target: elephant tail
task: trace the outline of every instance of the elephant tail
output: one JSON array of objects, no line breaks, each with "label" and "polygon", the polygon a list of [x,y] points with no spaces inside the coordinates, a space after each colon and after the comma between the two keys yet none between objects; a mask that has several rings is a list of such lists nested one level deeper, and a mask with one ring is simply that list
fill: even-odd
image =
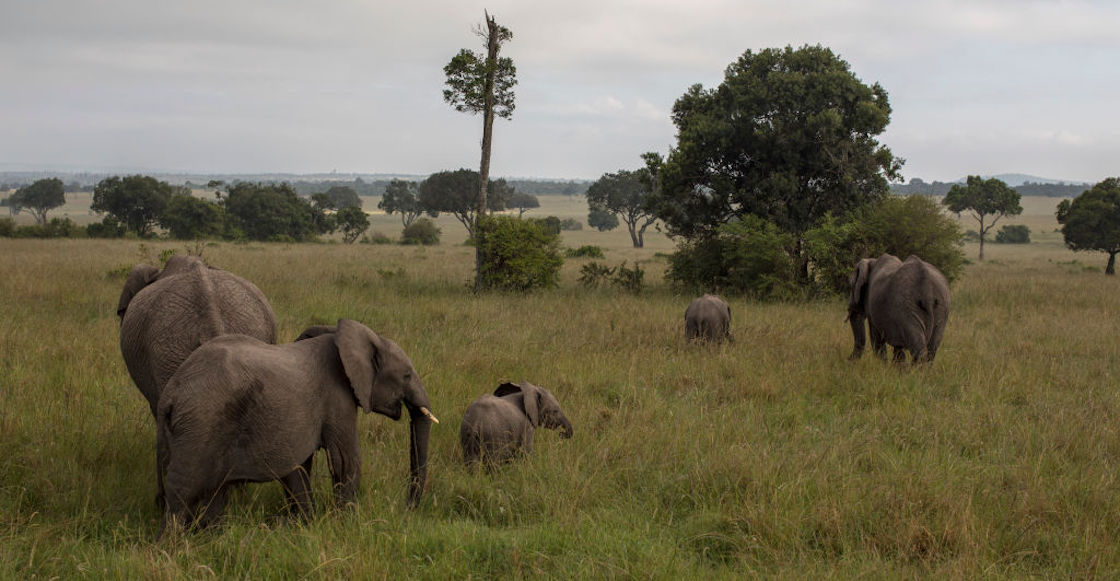
[{"label": "elephant tail", "polygon": [[198,296],[201,317],[198,341],[200,345],[216,337],[226,333],[225,325],[221,313],[218,293],[215,287],[215,283],[211,276],[211,270],[201,261],[194,266],[197,270]]}]

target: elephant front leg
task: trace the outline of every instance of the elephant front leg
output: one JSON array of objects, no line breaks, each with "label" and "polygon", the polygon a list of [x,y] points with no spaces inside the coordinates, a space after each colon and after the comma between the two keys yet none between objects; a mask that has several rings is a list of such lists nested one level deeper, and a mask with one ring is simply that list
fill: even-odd
[{"label": "elephant front leg", "polygon": [[280,479],[288,499],[289,513],[305,520],[309,519],[314,508],[311,488],[310,475],[314,457],[313,453],[299,467]]},{"label": "elephant front leg", "polygon": [[862,356],[866,343],[865,316],[855,312],[849,312],[849,320],[853,336],[854,345],[853,350],[849,357],[849,361],[858,359]]}]

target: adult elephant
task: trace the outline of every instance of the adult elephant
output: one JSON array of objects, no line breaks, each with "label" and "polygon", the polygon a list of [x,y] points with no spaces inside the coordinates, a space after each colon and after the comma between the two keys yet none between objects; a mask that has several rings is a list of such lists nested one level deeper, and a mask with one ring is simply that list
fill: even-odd
[{"label": "adult elephant", "polygon": [[406,407],[410,417],[410,471],[408,507],[417,506],[425,484],[430,431],[434,418],[425,389],[409,358],[397,344],[353,320],[341,319],[335,327],[320,327],[292,344],[271,345],[243,335],[226,335],[212,340],[193,352],[168,383],[157,408],[158,464],[167,479],[159,482],[162,497],[166,499],[165,527],[173,522],[204,526],[220,516],[231,484],[281,480],[294,513],[307,517],[312,509],[310,474],[315,451],[325,448],[337,500],[342,504],[356,499],[361,469],[356,408],[398,420]]},{"label": "adult elephant", "polygon": [[884,254],[877,258],[860,260],[850,277],[849,319],[853,333],[854,347],[850,359],[857,359],[862,355],[866,342],[864,323],[866,319],[874,352],[881,358],[886,358],[886,346],[894,347],[894,361],[903,361],[908,350],[913,363],[933,362],[943,336],[950,310],[951,297],[947,280],[937,268],[911,254],[904,262],[889,254]]},{"label": "adult elephant", "polygon": [[199,257],[174,255],[162,270],[146,264],[136,265],[128,275],[118,303],[117,313],[121,320],[120,342],[122,354],[130,376],[148,402],[154,417],[162,390],[175,371],[198,346],[221,334],[240,333],[274,344],[277,337],[276,317],[266,297],[254,284],[229,272],[207,266]]}]

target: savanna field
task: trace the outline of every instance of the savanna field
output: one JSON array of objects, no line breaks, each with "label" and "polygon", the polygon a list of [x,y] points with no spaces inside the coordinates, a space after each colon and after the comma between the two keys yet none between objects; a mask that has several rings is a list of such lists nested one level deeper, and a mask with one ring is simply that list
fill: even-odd
[{"label": "savanna field", "polygon": [[[918,370],[865,358],[847,362],[852,345],[844,298],[794,303],[758,303],[731,296],[733,344],[692,346],[684,341],[683,312],[693,295],[677,294],[661,278],[672,243],[659,233],[648,233],[646,249],[632,249],[625,230],[563,232],[565,246],[600,245],[609,265],[640,263],[646,287],[638,296],[612,287],[585,289],[577,281],[584,259],[567,259],[558,289],[526,295],[470,293],[474,255],[458,222],[442,216],[443,243],[434,247],[388,245],[186,243],[169,241],[0,239],[0,577],[11,579],[379,578],[476,579],[502,578],[803,579],[836,578],[1120,578],[1120,340],[1117,336],[1120,280],[1102,275],[1106,256],[1065,250],[1053,214],[1057,199],[1023,198],[1024,214],[1007,222],[1031,226],[1031,245],[986,245],[986,261],[978,264],[976,243],[964,247],[971,262],[953,285],[953,311],[935,364]],[[187,250],[260,286],[276,311],[282,343],[311,325],[353,317],[402,345],[421,374],[440,424],[432,429],[428,485],[419,509],[405,510],[408,422],[361,414],[362,484],[357,507],[334,509],[324,458],[315,459],[316,518],[305,524],[277,517],[285,502],[279,484],[249,484],[232,495],[220,528],[156,542],[154,423],[120,356],[116,304],[128,267]],[[524,379],[552,390],[575,426],[572,440],[538,430],[533,454],[492,474],[463,467],[458,446],[459,424],[467,404],[503,381]],[[584,199],[544,196],[529,216],[587,217]],[[51,213],[83,223],[93,219],[73,195],[70,204]],[[372,229],[397,238],[399,218],[374,214]]]}]

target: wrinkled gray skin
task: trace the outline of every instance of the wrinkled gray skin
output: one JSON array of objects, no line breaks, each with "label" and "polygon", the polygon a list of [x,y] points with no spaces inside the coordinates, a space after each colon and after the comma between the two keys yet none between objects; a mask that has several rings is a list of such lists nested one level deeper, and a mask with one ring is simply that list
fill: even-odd
[{"label": "wrinkled gray skin", "polygon": [[325,449],[337,503],[342,504],[355,500],[359,488],[361,467],[356,407],[398,420],[403,404],[410,414],[410,467],[408,507],[418,505],[425,484],[428,447],[432,419],[425,389],[406,354],[399,346],[355,321],[342,319],[333,333],[327,326],[310,338],[284,345],[271,345],[243,335],[227,335],[211,340],[191,354],[166,386],[158,407],[158,463],[167,478],[159,484],[165,499],[164,528],[181,524],[205,526],[217,519],[223,510],[229,487],[238,483],[279,480],[284,486],[292,512],[306,518],[312,509],[310,474],[314,452]]},{"label": "wrinkled gray skin", "polygon": [[690,302],[685,313],[685,319],[686,339],[691,340],[702,340],[719,343],[730,339],[730,307],[721,297],[710,294],[706,294]]},{"label": "wrinkled gray skin", "polygon": [[181,363],[200,345],[223,333],[241,333],[272,344],[277,340],[276,318],[266,297],[253,283],[226,271],[206,266],[199,257],[175,255],[170,258],[163,270],[144,264],[136,265],[128,275],[118,303],[117,313],[121,320],[120,345],[125,364],[134,382],[147,400],[154,416],[161,391]]},{"label": "wrinkled gray skin", "polygon": [[943,336],[950,310],[950,293],[947,280],[937,268],[912,255],[903,262],[891,254],[884,254],[876,259],[861,259],[850,277],[849,317],[854,339],[854,349],[849,359],[857,359],[862,355],[866,342],[863,323],[866,319],[874,352],[881,358],[886,359],[886,346],[894,347],[894,362],[904,361],[906,351],[910,353],[912,363],[933,362]]},{"label": "wrinkled gray skin", "polygon": [[572,424],[563,413],[557,399],[546,389],[524,381],[519,384],[505,383],[499,386],[492,395],[484,395],[472,402],[466,411],[460,428],[460,439],[464,460],[469,467],[481,462],[489,469],[508,461],[520,454],[531,452],[534,431],[537,426],[559,430],[562,438],[571,438],[573,431]]}]

